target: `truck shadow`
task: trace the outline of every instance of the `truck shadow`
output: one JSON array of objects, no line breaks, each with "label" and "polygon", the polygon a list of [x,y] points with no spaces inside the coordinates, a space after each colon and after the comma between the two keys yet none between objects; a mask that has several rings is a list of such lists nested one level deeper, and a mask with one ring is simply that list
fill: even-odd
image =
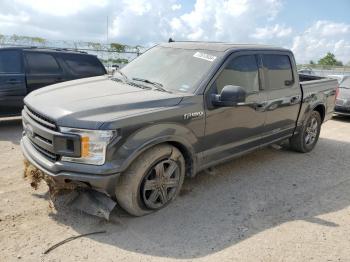
[{"label": "truck shadow", "polygon": [[9,141],[17,145],[19,144],[22,134],[22,121],[20,117],[13,117],[11,118],[0,118],[0,141]]},{"label": "truck shadow", "polygon": [[185,181],[183,192],[176,201],[164,209],[147,216],[137,218],[131,217],[119,210],[112,213],[110,222],[68,210],[52,214],[52,218],[75,229],[79,233],[84,233],[105,229],[108,234],[90,237],[96,241],[134,252],[161,257],[182,258],[188,259],[205,256],[217,252],[251,237],[263,231],[271,229],[285,223],[298,220],[327,227],[338,227],[338,224],[323,218],[322,215],[344,209],[350,205],[350,196],[349,192],[350,182],[349,172],[350,166],[350,143],[321,138],[314,151],[308,154],[301,154],[284,150],[278,150],[270,148],[264,149],[231,161],[215,168],[215,175],[202,173],[193,178]]}]

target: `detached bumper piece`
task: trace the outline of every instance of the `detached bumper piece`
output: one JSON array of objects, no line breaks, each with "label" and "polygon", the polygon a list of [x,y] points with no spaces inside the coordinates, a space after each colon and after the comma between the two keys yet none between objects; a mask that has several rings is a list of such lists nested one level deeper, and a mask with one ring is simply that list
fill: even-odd
[{"label": "detached bumper piece", "polygon": [[36,190],[41,182],[45,181],[49,188],[50,198],[57,210],[58,206],[70,207],[91,215],[103,218],[109,220],[110,213],[116,205],[116,202],[106,195],[102,193],[79,184],[67,184],[57,183],[53,178],[31,164],[26,159],[24,162],[25,167],[24,170],[24,177],[30,181],[30,185]]}]

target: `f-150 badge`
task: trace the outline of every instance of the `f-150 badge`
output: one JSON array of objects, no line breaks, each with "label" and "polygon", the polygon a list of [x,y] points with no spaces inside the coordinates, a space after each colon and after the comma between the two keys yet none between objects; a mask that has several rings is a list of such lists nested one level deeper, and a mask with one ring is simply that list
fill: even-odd
[{"label": "f-150 badge", "polygon": [[184,118],[185,120],[189,119],[202,117],[204,114],[204,112],[202,111],[198,111],[200,112],[196,112],[188,113],[184,114]]}]

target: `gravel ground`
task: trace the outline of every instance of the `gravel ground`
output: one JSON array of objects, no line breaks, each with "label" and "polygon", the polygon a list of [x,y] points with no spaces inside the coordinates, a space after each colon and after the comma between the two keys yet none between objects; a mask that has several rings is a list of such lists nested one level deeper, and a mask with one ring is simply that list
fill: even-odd
[{"label": "gravel ground", "polygon": [[[0,121],[0,261],[169,261],[173,260],[214,261],[350,261],[350,119],[337,118],[327,122],[323,127],[319,142],[313,153],[303,154],[273,148],[269,148],[252,153],[217,167],[214,174],[202,173],[192,179],[187,179],[179,198],[165,209],[145,217],[138,218],[130,217],[118,209],[112,212],[110,223],[72,210],[51,211],[48,203],[47,187],[43,184],[37,191],[33,191],[27,182],[22,179],[22,157],[19,146],[21,131],[20,119]],[[59,247],[46,255],[42,254],[46,249],[56,243],[69,237],[104,229],[107,233],[80,238]]]}]

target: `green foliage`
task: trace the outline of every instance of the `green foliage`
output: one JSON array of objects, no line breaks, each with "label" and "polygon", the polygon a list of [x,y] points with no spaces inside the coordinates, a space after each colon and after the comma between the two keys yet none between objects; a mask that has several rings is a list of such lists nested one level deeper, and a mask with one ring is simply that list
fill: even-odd
[{"label": "green foliage", "polygon": [[32,42],[35,42],[41,44],[45,44],[46,43],[46,39],[39,37],[30,37],[28,38],[32,40]]},{"label": "green foliage", "polygon": [[125,64],[129,63],[129,60],[124,58],[120,58],[114,59],[115,58],[111,58],[109,59],[100,59],[101,62],[105,64],[109,63],[110,64]]},{"label": "green foliage", "polygon": [[15,34],[14,33],[11,37],[11,40],[15,42],[18,42],[16,41],[20,40],[20,36],[19,36]]},{"label": "green foliage", "polygon": [[325,56],[318,61],[318,64],[328,66],[341,66],[344,64],[340,61],[336,60],[335,55],[332,53],[328,52]]},{"label": "green foliage", "polygon": [[312,65],[314,65],[316,63],[312,60],[310,60],[309,64]]},{"label": "green foliage", "polygon": [[27,42],[31,44],[36,43],[40,44],[45,45],[47,41],[46,39],[40,37],[36,37],[22,36],[14,34],[14,35],[11,36],[10,39],[15,42]]},{"label": "green foliage", "polygon": [[100,43],[90,42],[86,43],[89,45],[87,46],[97,50],[102,50],[102,44]]},{"label": "green foliage", "polygon": [[116,43],[112,43],[111,42],[110,47],[113,51],[120,52],[125,52],[125,50],[127,46],[122,44]]}]

